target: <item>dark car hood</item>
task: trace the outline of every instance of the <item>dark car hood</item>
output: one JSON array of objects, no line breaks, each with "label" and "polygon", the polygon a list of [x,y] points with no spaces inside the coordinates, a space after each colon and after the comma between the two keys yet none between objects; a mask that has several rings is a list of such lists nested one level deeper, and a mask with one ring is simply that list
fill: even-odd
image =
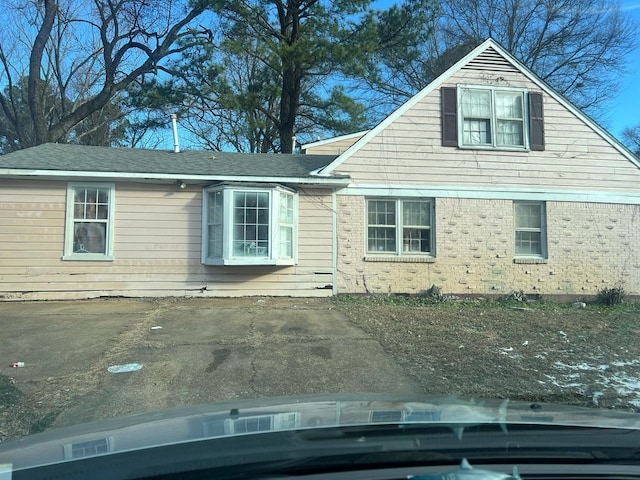
[{"label": "dark car hood", "polygon": [[410,398],[384,395],[352,394],[348,395],[286,397],[237,401],[187,407],[116,418],[51,430],[0,445],[0,464],[12,464],[14,469],[43,465],[93,456],[207,439],[253,435],[282,430],[327,429],[343,426],[382,424],[430,424],[450,428],[460,439],[467,428],[480,425],[497,424],[505,430],[512,424],[546,424],[567,426],[630,429],[637,430],[640,425],[640,415],[630,412],[497,400],[474,401],[451,397],[418,396]]}]

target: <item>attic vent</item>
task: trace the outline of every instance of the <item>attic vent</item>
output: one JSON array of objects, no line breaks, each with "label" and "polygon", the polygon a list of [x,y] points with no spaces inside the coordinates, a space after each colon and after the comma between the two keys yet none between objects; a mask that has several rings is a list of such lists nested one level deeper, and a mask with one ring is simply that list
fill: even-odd
[{"label": "attic vent", "polygon": [[461,69],[483,70],[495,72],[519,72],[516,68],[499,54],[494,48],[489,48],[468,63]]},{"label": "attic vent", "polygon": [[99,439],[63,445],[64,459],[72,459],[93,456],[109,453],[109,452],[113,451],[113,437],[105,437]]}]

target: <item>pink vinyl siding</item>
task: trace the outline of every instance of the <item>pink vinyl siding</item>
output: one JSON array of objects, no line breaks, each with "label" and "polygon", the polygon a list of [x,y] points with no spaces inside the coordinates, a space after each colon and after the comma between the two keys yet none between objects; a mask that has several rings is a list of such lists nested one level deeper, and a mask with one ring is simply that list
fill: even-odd
[{"label": "pink vinyl siding", "polygon": [[181,191],[173,185],[159,185],[119,182],[115,186],[114,237],[114,260],[110,262],[62,261],[65,227],[66,181],[0,181],[0,298],[77,298],[114,295],[137,296],[191,295],[198,296],[284,295],[299,296],[325,296],[331,294],[331,289],[324,288],[332,282],[331,194],[325,191],[306,191],[300,194],[298,265],[285,267],[245,266],[218,267],[202,265],[200,261],[201,235],[201,188],[194,186]]},{"label": "pink vinyl siding", "polygon": [[[550,95],[543,93],[545,151],[514,151],[495,149],[464,149],[442,145],[441,130],[441,107],[440,88],[436,88],[372,139],[337,168],[336,173],[350,174],[356,184],[408,184],[449,185],[483,187],[545,187],[569,190],[593,190],[618,192],[639,191],[640,170],[606,140]],[[483,55],[446,80],[442,86],[451,87],[461,84],[522,88],[540,93],[540,88],[502,59],[503,68],[495,69],[495,63],[499,61],[492,57],[491,68],[479,69]]]}]

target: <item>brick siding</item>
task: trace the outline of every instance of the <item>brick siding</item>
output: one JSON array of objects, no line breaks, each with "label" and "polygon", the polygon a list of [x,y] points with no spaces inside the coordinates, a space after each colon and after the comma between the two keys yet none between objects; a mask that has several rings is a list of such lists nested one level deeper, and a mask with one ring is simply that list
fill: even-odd
[{"label": "brick siding", "polygon": [[441,288],[443,293],[458,294],[503,294],[513,290],[549,295],[592,295],[605,286],[622,286],[631,294],[640,295],[640,254],[636,244],[640,236],[640,206],[611,204],[566,202],[546,202],[547,245],[548,257],[543,263],[537,261],[518,263],[514,262],[514,239],[513,202],[509,200],[491,200],[440,198],[435,200],[435,259],[432,263],[399,261],[365,261],[365,196],[338,196],[338,293],[421,293],[434,284]]}]

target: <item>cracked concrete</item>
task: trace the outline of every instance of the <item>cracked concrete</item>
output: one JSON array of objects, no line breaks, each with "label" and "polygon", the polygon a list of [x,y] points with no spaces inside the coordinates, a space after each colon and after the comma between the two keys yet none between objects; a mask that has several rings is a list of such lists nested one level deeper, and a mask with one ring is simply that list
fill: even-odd
[{"label": "cracked concrete", "polygon": [[[240,299],[139,300],[123,299],[58,302],[0,303],[0,327],[4,333],[0,373],[14,377],[17,386],[44,410],[50,409],[59,413],[54,425],[60,426],[166,408],[236,399],[311,394],[363,392],[413,394],[423,391],[383,350],[377,341],[349,322],[334,307],[331,299],[295,299],[244,298]],[[107,372],[108,365],[142,362],[143,368],[137,372],[113,374]],[[25,361],[25,368],[15,369],[7,368],[11,361]]]}]

